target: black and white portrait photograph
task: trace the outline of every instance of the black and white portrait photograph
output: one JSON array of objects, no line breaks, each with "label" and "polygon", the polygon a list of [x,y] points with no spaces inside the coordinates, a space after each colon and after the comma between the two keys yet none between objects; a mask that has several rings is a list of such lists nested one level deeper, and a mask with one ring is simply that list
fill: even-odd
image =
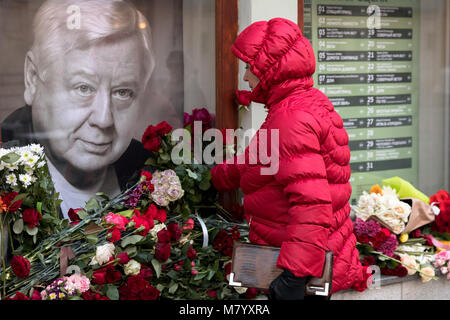
[{"label": "black and white portrait photograph", "polygon": [[62,201],[61,210],[64,215],[71,208],[82,207],[93,194],[100,191],[112,196],[124,190],[129,180],[144,163],[148,156],[140,141],[147,126],[165,121],[175,128],[183,127],[183,114],[197,108],[205,108],[214,113],[214,34],[214,1],[148,0],[121,1],[101,0],[0,0],[0,103],[1,139],[3,148],[38,143],[44,147],[52,179]]}]

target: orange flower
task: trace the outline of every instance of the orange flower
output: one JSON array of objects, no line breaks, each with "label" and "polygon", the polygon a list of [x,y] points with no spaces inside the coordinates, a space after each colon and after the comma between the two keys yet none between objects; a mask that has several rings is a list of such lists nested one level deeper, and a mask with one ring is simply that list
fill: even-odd
[{"label": "orange flower", "polygon": [[3,200],[0,196],[0,213],[6,212],[8,210],[7,206],[3,201]]},{"label": "orange flower", "polygon": [[383,195],[382,194],[382,188],[377,184],[373,186],[372,186],[370,190],[370,193],[374,193]]}]

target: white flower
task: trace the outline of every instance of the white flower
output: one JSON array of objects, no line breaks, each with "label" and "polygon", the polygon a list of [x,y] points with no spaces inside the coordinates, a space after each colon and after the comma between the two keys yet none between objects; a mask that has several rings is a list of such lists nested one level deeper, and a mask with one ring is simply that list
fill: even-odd
[{"label": "white flower", "polygon": [[19,174],[19,179],[25,187],[27,187],[31,185],[32,181],[32,177],[28,174]]},{"label": "white flower", "polygon": [[124,265],[124,271],[126,275],[137,275],[140,273],[141,265],[140,263],[133,259],[131,259],[128,263]]},{"label": "white flower", "polygon": [[96,253],[95,257],[93,257],[89,265],[93,265],[97,264],[101,265],[109,261],[110,257],[113,255],[115,248],[114,244],[110,243],[108,243],[103,245],[96,248]]},{"label": "white flower", "polygon": [[25,162],[33,156],[33,153],[25,148],[24,148],[19,151],[20,157],[19,161],[22,163],[27,163]]},{"label": "white flower", "polygon": [[45,166],[46,163],[43,159],[41,162],[40,160],[37,164],[37,168],[43,168],[41,167]]},{"label": "white flower", "polygon": [[17,186],[17,178],[15,174],[12,173],[6,176],[6,183],[10,184],[12,186]]},{"label": "white flower", "polygon": [[27,159],[23,162],[26,166],[31,167],[32,167],[39,161],[39,157],[35,155],[33,155]]},{"label": "white flower", "polygon": [[29,146],[29,150],[33,151],[33,152],[38,154],[41,155],[43,154],[43,147],[38,144],[32,144]]},{"label": "white flower", "polygon": [[15,164],[6,163],[5,166],[9,171],[14,171],[18,170],[18,166]]}]

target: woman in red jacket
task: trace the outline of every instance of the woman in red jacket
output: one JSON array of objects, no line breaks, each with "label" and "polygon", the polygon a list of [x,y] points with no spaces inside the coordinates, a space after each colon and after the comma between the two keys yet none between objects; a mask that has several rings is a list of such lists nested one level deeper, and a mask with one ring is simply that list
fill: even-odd
[{"label": "woman in red jacket", "polygon": [[[305,286],[309,277],[321,277],[326,251],[331,250],[334,254],[332,293],[352,287],[360,291],[366,289],[366,281],[369,276],[366,268],[361,266],[353,232],[353,224],[349,217],[350,210],[349,199],[351,194],[348,137],[341,118],[336,112],[327,97],[313,86],[312,76],[315,71],[315,59],[313,49],[296,24],[286,19],[278,18],[272,20],[253,23],[238,36],[231,51],[248,66],[244,79],[251,86],[250,100],[265,104],[268,111],[267,118],[253,139],[259,139],[262,129],[267,130],[267,136],[274,129],[279,129],[279,171],[271,175],[261,174],[261,169],[268,166],[261,163],[253,164],[219,164],[211,170],[213,185],[220,191],[225,191],[240,188],[244,194],[244,209],[246,218],[250,225],[249,239],[252,243],[281,247],[277,265],[285,271],[271,284],[271,297],[275,299],[303,299]],[[248,147],[244,154],[246,159],[252,158]]]}]

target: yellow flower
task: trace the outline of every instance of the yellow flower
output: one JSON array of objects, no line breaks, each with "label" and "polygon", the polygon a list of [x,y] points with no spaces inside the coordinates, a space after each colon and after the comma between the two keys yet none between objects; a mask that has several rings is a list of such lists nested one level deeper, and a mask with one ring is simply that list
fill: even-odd
[{"label": "yellow flower", "polygon": [[56,298],[56,294],[55,293],[51,293],[49,296],[51,300],[57,299]]},{"label": "yellow flower", "polygon": [[65,296],[65,294],[61,292],[60,294],[59,292],[59,298],[64,298]]},{"label": "yellow flower", "polygon": [[409,238],[408,234],[404,233],[405,234],[401,234],[399,238],[399,241],[402,243],[406,242]]}]

